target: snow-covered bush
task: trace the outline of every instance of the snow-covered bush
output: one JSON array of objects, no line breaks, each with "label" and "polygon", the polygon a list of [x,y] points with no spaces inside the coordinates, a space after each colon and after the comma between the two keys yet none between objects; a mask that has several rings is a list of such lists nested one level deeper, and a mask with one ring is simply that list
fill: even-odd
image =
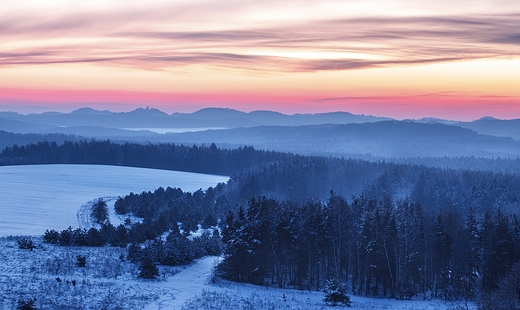
[{"label": "snow-covered bush", "polygon": [[76,260],[76,265],[79,267],[85,267],[86,265],[86,256],[82,255],[78,255],[76,258],[77,262]]},{"label": "snow-covered bush", "polygon": [[28,249],[32,251],[34,247],[33,241],[29,239],[25,238],[21,238],[23,239],[18,240],[18,245],[20,249]]},{"label": "snow-covered bush", "polygon": [[326,286],[323,290],[324,294],[324,302],[331,304],[335,306],[339,304],[350,307],[351,303],[350,296],[346,295],[347,286],[343,283],[334,278],[327,280]]},{"label": "snow-covered bush", "polygon": [[17,310],[35,310],[37,309],[35,305],[35,299],[31,299],[33,298],[26,300],[19,300],[18,303]]}]

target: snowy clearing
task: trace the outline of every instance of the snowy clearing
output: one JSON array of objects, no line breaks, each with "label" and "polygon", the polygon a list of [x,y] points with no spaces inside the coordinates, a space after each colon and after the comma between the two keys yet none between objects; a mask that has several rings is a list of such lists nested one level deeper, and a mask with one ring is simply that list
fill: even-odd
[{"label": "snowy clearing", "polygon": [[[211,283],[213,269],[219,257],[205,257],[185,267],[173,267],[159,266],[160,276],[155,280],[139,280],[136,266],[125,259],[121,260],[119,256],[127,251],[116,247],[63,247],[42,243],[42,237],[33,237],[36,247],[33,251],[19,249],[15,237],[0,238],[0,255],[4,257],[0,275],[0,290],[5,293],[0,297],[0,309],[14,309],[18,300],[27,300],[35,297],[37,309],[139,309],[154,310],[177,309],[295,309],[335,309],[342,308],[324,305],[322,293],[265,287],[226,281],[217,279],[216,283]],[[421,309],[425,310],[458,308],[456,303],[446,303],[436,300],[428,301],[416,296],[411,301],[400,301],[392,299],[377,299],[352,296],[352,309]],[[86,268],[77,267],[76,262],[77,255],[87,256]],[[474,305],[470,305],[469,309],[475,309]]]},{"label": "snowy clearing", "polygon": [[[227,181],[229,177],[184,172],[112,166],[90,165],[30,165],[26,166],[0,166],[0,209],[2,213],[0,220],[0,236],[17,235],[41,235],[48,229],[63,230],[69,226],[78,227],[78,211],[82,205],[100,197],[114,197],[127,195],[131,192],[137,193],[154,190],[160,187],[178,187],[186,191],[195,191],[201,188],[205,189],[218,183]],[[109,199],[112,203],[108,205],[112,207],[114,201]]]}]

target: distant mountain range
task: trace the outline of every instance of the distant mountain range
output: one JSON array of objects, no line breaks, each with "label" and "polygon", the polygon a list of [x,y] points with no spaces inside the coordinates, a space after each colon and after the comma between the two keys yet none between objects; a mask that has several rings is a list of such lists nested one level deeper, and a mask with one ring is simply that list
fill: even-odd
[{"label": "distant mountain range", "polygon": [[[0,112],[0,130],[15,133],[61,134],[80,137],[143,142],[173,142],[187,144],[204,144],[215,143],[220,146],[231,147],[249,145],[262,149],[292,152],[309,155],[344,156],[396,158],[457,156],[498,157],[516,158],[520,156],[520,130],[520,120],[500,120],[488,117],[471,122],[461,122],[430,118],[400,121],[390,119],[344,112],[287,115],[270,111],[255,111],[247,113],[231,109],[211,108],[203,109],[193,113],[174,113],[170,115],[159,110],[148,108],[125,112],[100,111],[89,108],[83,108],[69,113],[50,112],[26,115],[10,112]],[[172,133],[159,134],[157,129],[171,129]],[[9,141],[15,141],[15,137],[10,136]],[[26,136],[18,142],[27,141]],[[0,146],[8,146],[6,142]]]},{"label": "distant mountain range", "polygon": [[496,136],[503,137],[510,137],[516,140],[520,140],[520,119],[502,120],[487,116],[474,121],[468,122],[451,121],[447,120],[432,118],[425,118],[415,121],[421,123],[439,123],[448,125],[452,125],[473,130],[479,133],[483,134]]},{"label": "distant mountain range", "polygon": [[[120,112],[100,111],[89,108],[82,108],[69,113],[45,112],[47,113],[24,115],[12,112],[0,112],[0,129],[8,130],[7,126],[14,128],[19,128],[24,131],[30,129],[30,123],[34,126],[35,130],[41,131],[53,127],[92,126],[99,126],[109,128],[205,128],[211,127],[228,128],[266,126],[274,125],[279,126],[292,126],[311,125],[328,123],[335,124],[376,122],[390,119],[371,116],[357,115],[346,112],[323,113],[317,114],[301,114],[287,115],[270,111],[255,111],[247,113],[231,109],[213,108],[207,108],[191,113],[174,113],[169,115],[159,110],[151,108],[141,108],[128,112]],[[4,125],[7,120],[10,124]]]},{"label": "distant mountain range", "polygon": [[381,122],[357,124],[327,124],[289,127],[285,126],[265,126],[250,128],[238,128],[226,130],[211,130],[198,132],[171,134],[166,135],[168,141],[180,143],[198,143],[202,144],[213,143],[243,145],[252,145],[258,148],[312,155],[343,156],[347,154],[358,157],[371,156],[390,158],[473,156],[478,157],[502,157],[515,158],[520,156],[520,142],[516,141],[509,137],[498,137],[480,134],[472,130],[455,126],[440,124],[426,124],[414,122],[394,121],[381,121]]}]

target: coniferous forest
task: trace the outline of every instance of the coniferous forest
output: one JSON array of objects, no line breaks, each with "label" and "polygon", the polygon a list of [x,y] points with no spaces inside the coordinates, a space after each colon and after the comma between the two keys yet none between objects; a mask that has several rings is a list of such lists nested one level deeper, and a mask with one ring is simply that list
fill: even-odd
[{"label": "coniferous forest", "polygon": [[[140,222],[127,222],[117,227],[100,220],[101,229],[84,230],[69,228],[62,231],[47,231],[44,236],[45,242],[67,245],[98,246],[108,244],[127,248],[129,258],[140,264],[152,262],[167,265],[185,264],[202,255],[223,253],[225,258],[218,268],[218,275],[234,281],[306,290],[321,290],[332,277],[346,283],[353,294],[365,296],[407,298],[417,294],[449,300],[480,300],[484,306],[500,300],[513,305],[520,304],[520,222],[518,218],[520,197],[520,176],[513,168],[510,173],[486,170],[428,167],[424,165],[305,156],[255,150],[251,146],[228,150],[210,146],[187,146],[168,144],[118,144],[108,141],[79,141],[60,144],[45,142],[24,146],[7,147],[0,155],[0,165],[55,163],[105,164],[230,175],[229,183],[190,193],[174,188],[160,188],[153,192],[132,193],[116,201],[116,213],[143,218]],[[189,232],[197,230],[198,225],[214,230],[196,238],[188,238]]]}]

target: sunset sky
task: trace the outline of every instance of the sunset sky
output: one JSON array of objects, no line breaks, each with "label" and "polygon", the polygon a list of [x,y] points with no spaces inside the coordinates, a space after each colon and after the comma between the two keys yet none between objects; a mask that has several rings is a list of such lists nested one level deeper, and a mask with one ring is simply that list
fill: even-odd
[{"label": "sunset sky", "polygon": [[231,0],[207,1],[185,0],[178,1],[96,0],[82,1],[22,0],[4,2],[0,8],[0,110],[27,113],[53,110],[67,112],[84,106],[115,111],[125,111],[148,106],[168,112],[192,112],[205,107],[227,107],[247,111],[266,109],[290,114],[339,111],[403,118],[439,117],[449,119],[472,120],[487,115],[505,119],[520,118],[520,0],[353,0],[333,1]]}]

